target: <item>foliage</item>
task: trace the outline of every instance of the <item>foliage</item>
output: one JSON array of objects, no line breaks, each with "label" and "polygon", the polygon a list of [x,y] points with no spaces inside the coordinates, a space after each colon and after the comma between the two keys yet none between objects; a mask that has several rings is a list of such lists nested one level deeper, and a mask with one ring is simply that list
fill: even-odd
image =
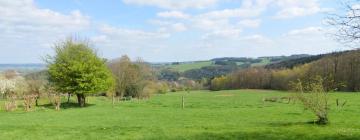
[{"label": "foliage", "polygon": [[323,79],[319,76],[315,77],[317,78],[312,79],[312,81],[307,84],[302,83],[301,80],[292,83],[293,87],[293,89],[297,92],[295,95],[296,99],[298,99],[302,103],[305,108],[311,110],[318,118],[317,123],[320,124],[327,124],[328,122],[328,112],[329,108],[328,101],[328,94],[325,90],[323,84]]},{"label": "foliage", "polygon": [[160,70],[158,77],[159,80],[173,81],[177,81],[178,80],[180,76],[180,72],[170,69],[164,69]]},{"label": "foliage", "polygon": [[230,65],[227,65],[223,66],[211,66],[203,67],[200,69],[194,69],[186,71],[183,74],[184,77],[191,79],[198,80],[202,80],[203,78],[210,79],[220,76],[226,75],[234,71],[238,70],[238,67],[236,66]]},{"label": "foliage", "polygon": [[313,62],[318,60],[324,57],[326,55],[313,55],[315,56],[310,56],[296,57],[289,59],[285,59],[285,60],[274,63],[271,63],[267,65],[265,65],[265,68],[270,69],[291,69],[297,66],[300,66],[304,64]]},{"label": "foliage", "polygon": [[37,99],[37,95],[24,95],[23,98],[23,105],[24,109],[26,112],[31,111],[35,108],[35,103]]},{"label": "foliage", "polygon": [[[144,89],[149,82],[154,80],[154,74],[150,67],[149,67],[147,63],[144,62],[140,59],[135,62],[131,62],[130,58],[126,56],[122,56],[119,60],[112,61],[109,65],[109,67],[111,70],[115,78],[114,78],[116,82],[115,87],[115,91],[117,96],[124,97],[138,97],[136,98],[149,97],[149,92],[143,92]],[[147,95],[142,95],[142,94],[146,94]]]},{"label": "foliage", "polygon": [[227,87],[229,84],[229,78],[228,78],[225,76],[219,76],[221,77],[217,77],[212,80],[211,81],[210,90],[216,91],[220,90],[227,89]]},{"label": "foliage", "polygon": [[49,56],[46,60],[47,64],[48,62],[49,81],[55,88],[59,92],[65,93],[76,94],[78,98],[78,102],[80,106],[85,106],[85,96],[87,95],[94,94],[100,92],[105,92],[109,89],[113,82],[112,78],[111,73],[107,68],[105,64],[105,60],[98,57],[94,50],[90,48],[88,43],[84,42],[76,42],[72,40],[68,40],[56,45],[54,49],[56,54],[53,57]]},{"label": "foliage", "polygon": [[[49,100],[50,104],[52,104],[55,108],[56,111],[59,111],[61,106],[61,97],[62,95],[56,91],[54,87],[52,85],[48,84],[44,86],[44,90],[47,94],[47,96]],[[70,95],[69,93],[68,96]]]},{"label": "foliage", "polygon": [[5,98],[8,96],[12,96],[13,95],[17,96],[21,96],[27,93],[28,91],[28,87],[27,83],[23,77],[19,76],[11,77],[11,79],[10,79],[3,77],[0,76],[0,92],[4,99]]},{"label": "foliage", "polygon": [[47,80],[43,78],[42,78],[34,75],[30,75],[26,77],[26,82],[28,86],[28,91],[27,91],[28,93],[26,94],[35,95],[36,95],[35,100],[35,105],[38,106],[38,101],[41,96],[43,96],[45,88],[46,83],[47,85]]},{"label": "foliage", "polygon": [[5,110],[8,111],[13,111],[17,109],[17,102],[16,104],[17,96],[15,95],[9,95],[7,98],[8,102],[7,100],[4,104],[5,106]]},{"label": "foliage", "polygon": [[13,93],[15,90],[17,81],[16,83],[16,79],[9,79],[1,78],[0,81],[0,92],[3,98],[4,98],[11,93]]},{"label": "foliage", "polygon": [[153,81],[149,81],[145,86],[143,89],[142,94],[141,94],[143,98],[147,98],[154,94],[164,94],[168,92],[169,90],[169,88],[166,82],[162,82],[158,81],[159,82]]},{"label": "foliage", "polygon": [[294,82],[299,78],[303,83],[307,83],[311,82],[311,77],[321,76],[324,82],[323,81],[324,90],[327,91],[335,90],[346,91],[360,91],[360,85],[358,84],[360,81],[360,75],[356,73],[360,70],[360,50],[353,50],[351,51],[337,52],[329,54],[323,55],[319,60],[308,63],[290,68],[278,69],[269,69],[258,67],[243,69],[238,70],[227,75],[228,81],[231,81],[223,87],[218,89],[265,89],[286,90],[290,90],[293,88],[289,84],[290,82]]}]

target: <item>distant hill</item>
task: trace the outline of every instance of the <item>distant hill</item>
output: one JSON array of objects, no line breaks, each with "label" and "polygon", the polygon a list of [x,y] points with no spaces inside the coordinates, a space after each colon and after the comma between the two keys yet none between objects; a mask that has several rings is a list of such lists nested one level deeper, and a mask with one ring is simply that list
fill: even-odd
[{"label": "distant hill", "polygon": [[326,54],[312,55],[302,55],[300,56],[296,55],[292,55],[292,58],[291,56],[286,59],[280,60],[278,62],[272,63],[266,65],[265,68],[270,69],[278,69],[293,68],[293,67],[301,65],[322,59],[322,58],[330,56],[341,55],[352,51],[344,51],[340,52],[335,52]]},{"label": "distant hill", "polygon": [[15,70],[20,73],[29,73],[42,70],[46,68],[46,65],[44,64],[0,64],[0,72],[8,70]]},{"label": "distant hill", "polygon": [[303,54],[297,54],[299,55],[283,56],[268,56],[255,58],[239,57],[229,57],[215,58],[210,60],[200,61],[177,62],[159,63],[154,63],[152,64],[153,66],[161,69],[162,68],[166,68],[182,72],[189,71],[187,70],[199,69],[211,66],[215,67],[220,66],[234,66],[240,68],[246,68],[256,66],[265,66],[285,61],[287,61],[304,58],[311,57],[311,55]]}]

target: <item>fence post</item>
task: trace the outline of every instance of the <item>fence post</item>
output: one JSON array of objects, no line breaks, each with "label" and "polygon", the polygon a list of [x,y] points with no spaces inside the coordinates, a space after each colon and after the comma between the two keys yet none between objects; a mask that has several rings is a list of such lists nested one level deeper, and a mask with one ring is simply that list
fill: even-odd
[{"label": "fence post", "polygon": [[182,96],[182,109],[184,109],[185,105],[184,100],[184,96]]}]

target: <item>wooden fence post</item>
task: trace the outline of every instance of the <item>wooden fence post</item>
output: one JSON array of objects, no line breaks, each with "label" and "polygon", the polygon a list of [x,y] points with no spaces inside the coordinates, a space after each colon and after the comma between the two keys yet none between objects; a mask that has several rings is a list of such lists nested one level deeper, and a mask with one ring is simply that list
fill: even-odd
[{"label": "wooden fence post", "polygon": [[182,109],[184,109],[185,108],[184,97],[183,95],[182,97]]}]

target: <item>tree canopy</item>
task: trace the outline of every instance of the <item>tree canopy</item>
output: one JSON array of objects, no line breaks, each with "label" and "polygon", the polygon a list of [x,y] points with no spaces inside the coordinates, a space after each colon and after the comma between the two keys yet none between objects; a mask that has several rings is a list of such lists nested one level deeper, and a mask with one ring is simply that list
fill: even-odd
[{"label": "tree canopy", "polygon": [[76,94],[78,98],[78,102],[80,106],[85,106],[85,95],[93,94],[106,91],[110,88],[114,81],[111,74],[110,70],[106,67],[105,60],[98,57],[95,51],[91,48],[90,48],[88,43],[84,42],[77,42],[72,40],[68,40],[55,46],[55,57],[48,56],[46,60],[48,64],[49,80],[50,84],[59,92],[72,94]]}]

